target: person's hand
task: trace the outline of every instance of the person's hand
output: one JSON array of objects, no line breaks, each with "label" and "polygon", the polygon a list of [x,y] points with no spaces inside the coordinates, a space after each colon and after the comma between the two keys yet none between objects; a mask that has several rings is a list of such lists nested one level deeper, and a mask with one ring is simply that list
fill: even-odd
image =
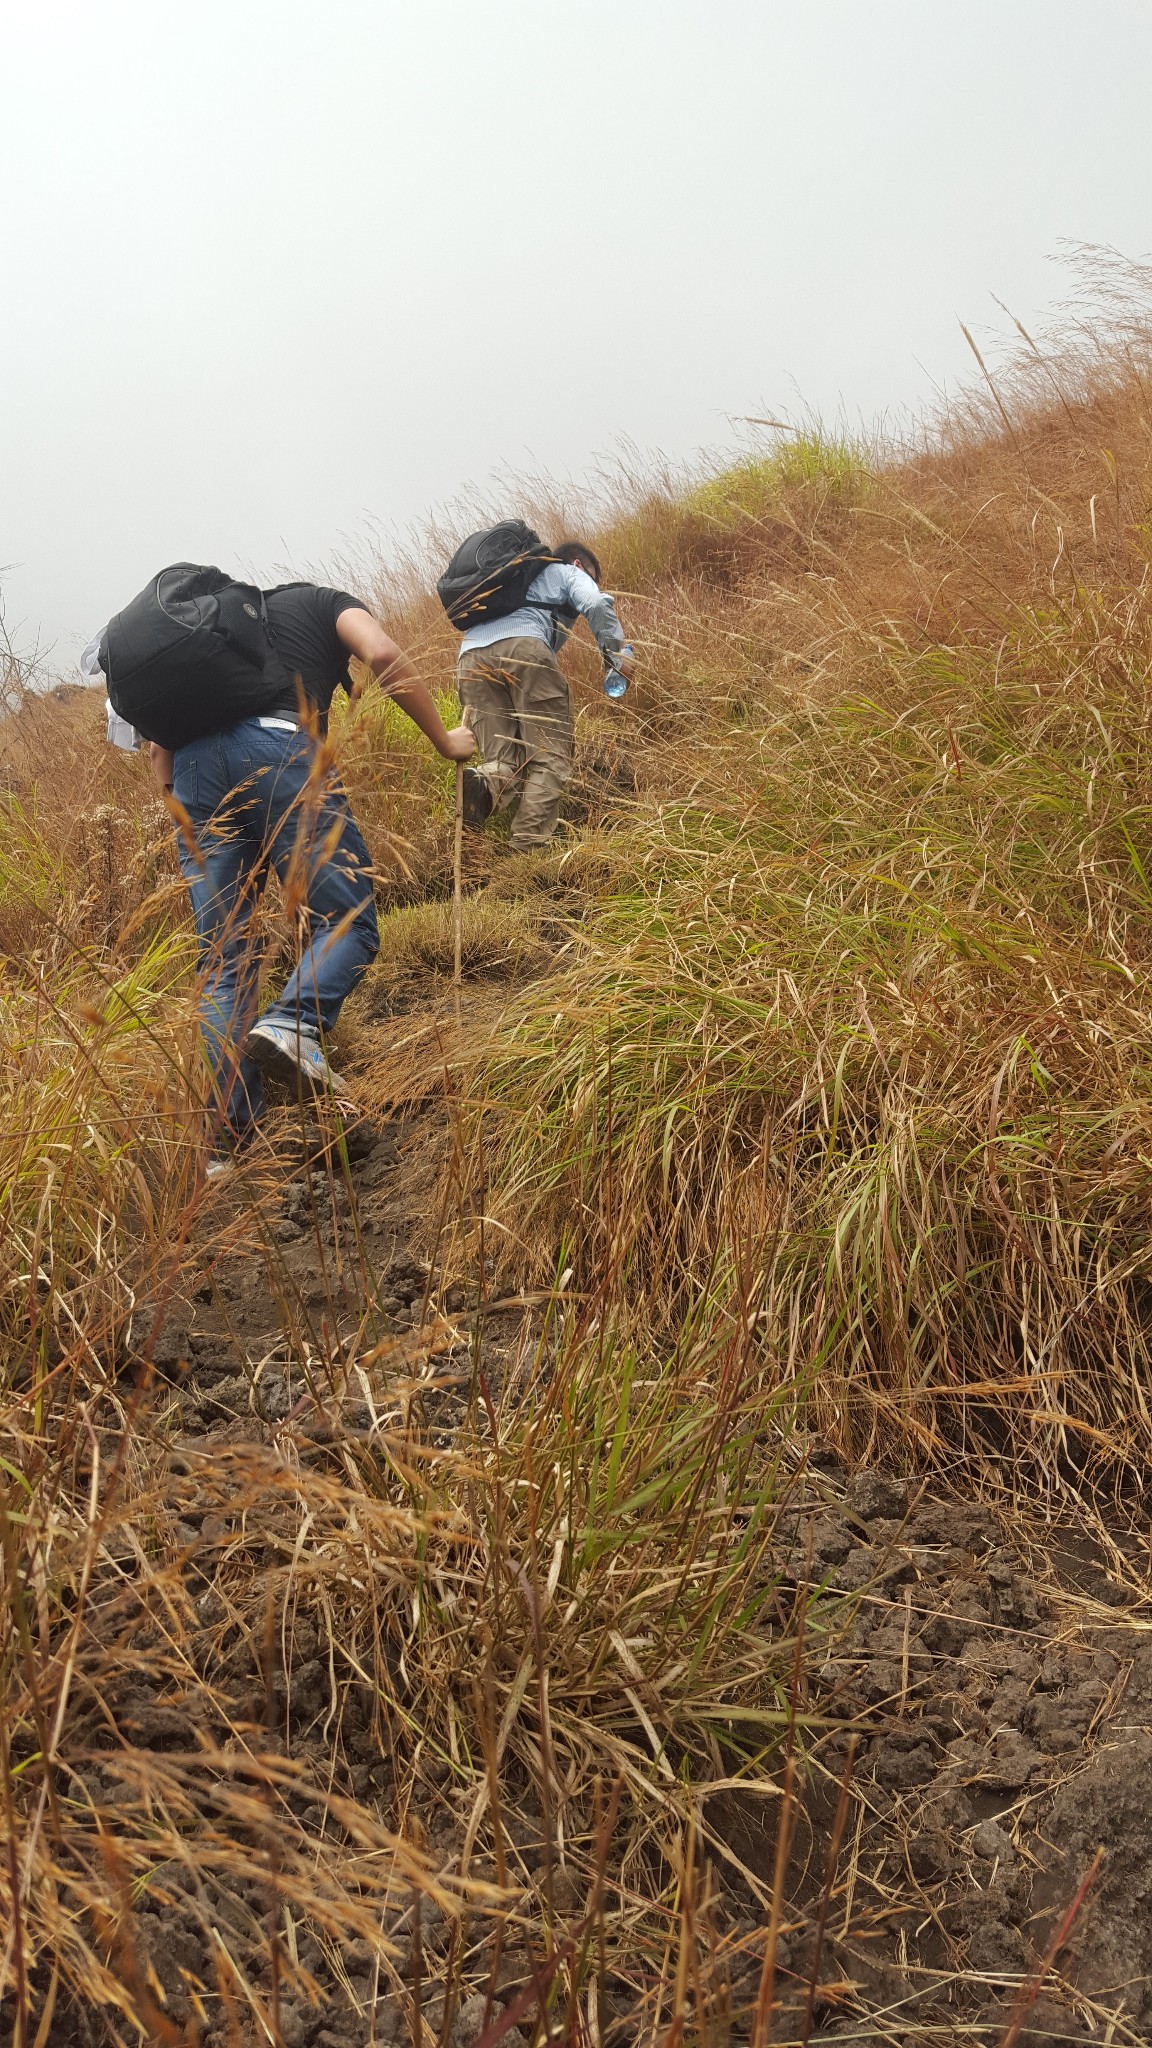
[{"label": "person's hand", "polygon": [[476,745],[474,736],[468,725],[461,725],[447,732],[447,744],[443,751],[445,758],[457,762],[467,761],[474,754]]}]

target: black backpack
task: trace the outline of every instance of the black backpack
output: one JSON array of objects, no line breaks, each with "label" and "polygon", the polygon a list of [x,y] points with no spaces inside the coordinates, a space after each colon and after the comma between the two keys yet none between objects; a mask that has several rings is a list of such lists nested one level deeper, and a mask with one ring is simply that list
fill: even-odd
[{"label": "black backpack", "polygon": [[451,623],[461,632],[482,622],[507,616],[521,607],[531,584],[552,558],[550,551],[531,528],[516,519],[470,535],[458,548],[437,584],[437,591]]},{"label": "black backpack", "polygon": [[285,702],[285,677],[270,636],[263,594],[256,587],[238,582],[215,567],[180,562],[160,571],[137,597],[108,623],[98,652],[113,709],[147,739],[171,749],[264,712]]}]

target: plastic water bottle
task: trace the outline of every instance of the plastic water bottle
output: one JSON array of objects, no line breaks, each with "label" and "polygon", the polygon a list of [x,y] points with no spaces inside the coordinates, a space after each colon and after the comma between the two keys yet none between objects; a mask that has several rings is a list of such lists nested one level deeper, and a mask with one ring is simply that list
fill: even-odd
[{"label": "plastic water bottle", "polygon": [[[613,700],[619,700],[625,695],[629,687],[628,678],[613,664],[606,669],[603,686],[605,695]],[[625,644],[619,651],[619,657],[631,659],[635,650],[631,644]]]}]

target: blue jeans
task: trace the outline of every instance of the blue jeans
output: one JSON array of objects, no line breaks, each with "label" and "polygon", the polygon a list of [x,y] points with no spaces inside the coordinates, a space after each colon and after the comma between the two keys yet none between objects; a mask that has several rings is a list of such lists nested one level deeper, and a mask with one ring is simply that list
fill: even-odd
[{"label": "blue jeans", "polygon": [[275,869],[299,932],[298,964],[280,998],[262,1013],[269,1022],[318,1034],[328,1031],[379,949],[370,856],[336,777],[315,775],[317,744],[306,732],[264,727],[254,718],[179,748],[174,757],[174,791],[195,827],[196,847],[179,840],[180,865],[189,885],[199,942],[201,982],[200,1019],[214,1086],[216,1118],[237,1138],[261,1115],[265,1105],[260,1073],[240,1052],[258,1012],[260,964],[253,919],[269,869]]}]

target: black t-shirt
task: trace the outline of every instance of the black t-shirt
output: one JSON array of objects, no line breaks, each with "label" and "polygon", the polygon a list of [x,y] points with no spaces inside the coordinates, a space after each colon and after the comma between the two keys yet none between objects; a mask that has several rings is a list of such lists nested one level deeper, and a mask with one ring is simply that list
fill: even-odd
[{"label": "black t-shirt", "polygon": [[349,608],[367,609],[362,600],[344,591],[307,583],[291,583],[264,592],[268,621],[283,687],[269,713],[298,716],[297,678],[324,721],[337,686],[349,687],[349,652],[336,632],[336,619]]}]

